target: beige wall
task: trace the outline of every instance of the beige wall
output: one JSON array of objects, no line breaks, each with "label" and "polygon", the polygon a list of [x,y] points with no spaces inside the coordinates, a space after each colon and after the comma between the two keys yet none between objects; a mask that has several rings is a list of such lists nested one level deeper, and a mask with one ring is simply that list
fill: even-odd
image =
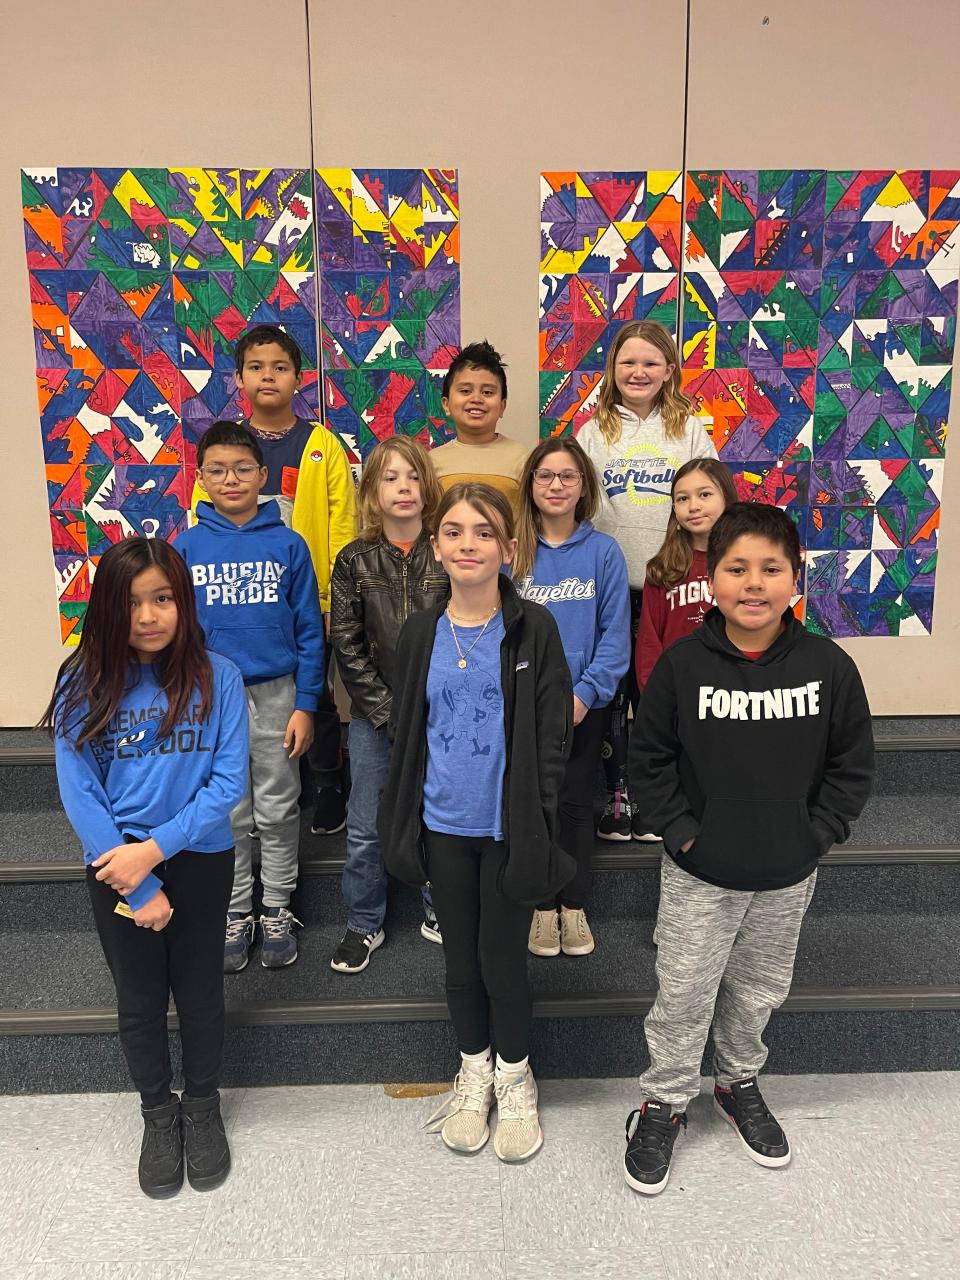
[{"label": "beige wall", "polygon": [[[600,0],[589,7],[573,0],[452,4],[447,0],[382,0],[362,10],[342,0],[310,0],[316,158],[320,166],[451,166],[461,171],[463,339],[486,336],[505,352],[510,368],[509,432],[533,440],[537,429],[537,292],[539,172],[546,169],[680,168],[682,150],[685,6],[681,0]],[[0,65],[6,119],[17,122],[0,137],[0,277],[8,286],[0,327],[6,374],[0,415],[11,471],[0,550],[6,569],[0,625],[0,724],[27,724],[38,715],[61,657],[41,451],[20,205],[19,169],[34,164],[301,166],[310,160],[310,115],[302,0],[189,0],[157,0],[137,6],[100,0],[67,26],[58,0],[36,0],[6,14]],[[959,166],[960,84],[953,65],[960,42],[960,6],[937,15],[935,37],[916,42],[903,31],[902,0],[810,0],[801,6],[774,0],[693,0],[689,161],[714,167],[798,166]],[[960,469],[947,467],[944,532],[933,638],[847,642],[864,671],[876,713],[959,713]],[[44,89],[36,31],[65,33],[43,65],[59,94]]]}]

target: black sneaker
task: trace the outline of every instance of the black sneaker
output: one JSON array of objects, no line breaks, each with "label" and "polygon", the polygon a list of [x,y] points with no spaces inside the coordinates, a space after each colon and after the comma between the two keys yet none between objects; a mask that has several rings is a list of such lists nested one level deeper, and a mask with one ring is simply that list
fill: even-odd
[{"label": "black sneaker", "polygon": [[736,1130],[749,1156],[760,1165],[767,1167],[781,1167],[790,1163],[791,1153],[787,1139],[781,1127],[766,1105],[758,1087],[757,1078],[751,1077],[734,1083],[728,1088],[715,1085],[714,1096],[716,1111]]},{"label": "black sneaker", "polygon": [[339,786],[319,787],[310,832],[315,835],[330,835],[344,830],[346,819],[346,805],[344,793]]},{"label": "black sneaker", "polygon": [[331,968],[339,972],[350,973],[358,973],[364,970],[369,964],[370,953],[380,947],[385,940],[385,935],[383,929],[363,935],[348,928],[330,962]]},{"label": "black sneaker", "polygon": [[139,1160],[138,1173],[141,1190],[148,1196],[155,1199],[163,1199],[175,1196],[182,1186],[184,1173],[180,1099],[173,1095],[168,1103],[152,1108],[140,1108],[145,1125]]},{"label": "black sneaker", "polygon": [[211,1190],[223,1183],[229,1172],[231,1164],[230,1152],[221,1115],[219,1092],[203,1099],[193,1099],[184,1094],[181,1101],[187,1174],[191,1187],[198,1191]]},{"label": "black sneaker", "polygon": [[644,825],[638,815],[634,813],[631,822],[632,839],[643,843],[661,843],[661,836],[648,831],[644,829]]},{"label": "black sneaker", "polygon": [[629,1186],[642,1194],[655,1195],[663,1191],[667,1184],[674,1144],[681,1128],[686,1129],[687,1121],[685,1112],[672,1115],[669,1104],[649,1099],[640,1109],[630,1113],[626,1125],[627,1145],[624,1160],[625,1179]]},{"label": "black sneaker", "polygon": [[632,806],[625,792],[614,792],[608,796],[603,815],[597,829],[598,838],[610,841],[630,841],[632,837]]}]

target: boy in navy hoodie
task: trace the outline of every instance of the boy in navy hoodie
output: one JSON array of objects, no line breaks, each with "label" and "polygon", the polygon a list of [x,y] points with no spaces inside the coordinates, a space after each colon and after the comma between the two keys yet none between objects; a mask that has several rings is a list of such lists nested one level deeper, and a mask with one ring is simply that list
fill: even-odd
[{"label": "boy in navy hoodie", "polygon": [[313,742],[313,717],[323,688],[324,634],[317,582],[306,541],[284,525],[276,500],[258,506],[258,497],[268,475],[259,443],[243,425],[218,421],[205,432],[198,446],[198,470],[210,501],[197,504],[198,524],[179,536],[175,545],[191,570],[199,618],[209,648],[233,659],[243,674],[250,727],[250,778],[246,795],[230,816],[236,847],[236,871],[226,930],[224,970],[231,973],[245,968],[254,935],[251,829],[256,826],[260,836],[263,912],[259,922],[263,930],[262,965],[271,968],[289,965],[297,959],[296,920],[288,907],[298,872],[300,759]]},{"label": "boy in navy hoodie", "polygon": [[646,686],[628,757],[630,787],[645,828],[664,833],[657,962],[658,994],[644,1025],[651,1063],[639,1082],[643,1104],[627,1118],[626,1182],[642,1194],[656,1194],[666,1187],[674,1144],[686,1121],[687,1104],[700,1093],[700,1061],[712,1022],[716,1106],[753,1160],[766,1168],[787,1165],[791,1155],[787,1137],[761,1097],[756,1078],[768,1055],[761,1033],[790,990],[801,921],[813,895],[819,857],[847,838],[870,793],[874,764],[870,712],[857,667],[837,645],[804,629],[789,608],[801,562],[798,534],[788,515],[773,506],[739,503],[727,508],[712,528],[707,549],[708,588],[716,603],[696,632],[677,641],[661,655]]}]

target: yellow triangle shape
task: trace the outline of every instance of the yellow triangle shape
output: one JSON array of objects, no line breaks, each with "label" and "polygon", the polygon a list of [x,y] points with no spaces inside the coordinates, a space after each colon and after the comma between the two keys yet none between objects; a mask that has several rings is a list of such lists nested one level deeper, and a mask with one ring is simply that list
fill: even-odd
[{"label": "yellow triangle shape", "polygon": [[321,180],[329,189],[330,193],[348,215],[352,213],[353,172],[348,168],[325,168],[317,171]]},{"label": "yellow triangle shape", "polygon": [[913,202],[914,198],[903,182],[898,173],[894,173],[875,200],[875,204],[887,208],[894,208]]},{"label": "yellow triangle shape", "polygon": [[155,201],[146,191],[139,181],[131,171],[127,170],[115,186],[113,190],[113,195],[127,214],[131,214],[131,204],[135,202],[151,207],[155,207]]}]

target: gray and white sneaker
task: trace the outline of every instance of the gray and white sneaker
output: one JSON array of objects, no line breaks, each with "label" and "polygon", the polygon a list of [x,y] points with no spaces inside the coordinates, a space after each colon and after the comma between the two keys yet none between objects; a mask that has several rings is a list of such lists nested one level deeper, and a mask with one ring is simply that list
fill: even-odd
[{"label": "gray and white sneaker", "polygon": [[261,963],[263,967],[274,968],[285,967],[295,962],[298,957],[298,946],[296,936],[293,931],[294,924],[302,927],[302,923],[285,907],[266,907],[259,921],[263,931],[263,941],[261,951]]},{"label": "gray and white sneaker", "polygon": [[248,962],[250,948],[253,942],[255,927],[255,922],[252,913],[228,911],[227,918],[224,951],[224,973],[238,972],[244,969]]},{"label": "gray and white sneaker", "polygon": [[497,1127],[494,1140],[494,1148],[499,1160],[512,1163],[525,1161],[536,1153],[543,1144],[543,1135],[538,1116],[538,1090],[529,1063],[522,1072],[509,1075],[496,1071],[494,1087],[498,1111]]},{"label": "gray and white sneaker", "polygon": [[452,1150],[465,1154],[472,1154],[482,1149],[489,1137],[488,1117],[493,1102],[495,1078],[491,1063],[489,1070],[475,1069],[464,1064],[456,1076],[451,1093],[446,1096],[438,1109],[429,1118],[423,1127],[429,1132],[439,1132],[445,1145]]}]

